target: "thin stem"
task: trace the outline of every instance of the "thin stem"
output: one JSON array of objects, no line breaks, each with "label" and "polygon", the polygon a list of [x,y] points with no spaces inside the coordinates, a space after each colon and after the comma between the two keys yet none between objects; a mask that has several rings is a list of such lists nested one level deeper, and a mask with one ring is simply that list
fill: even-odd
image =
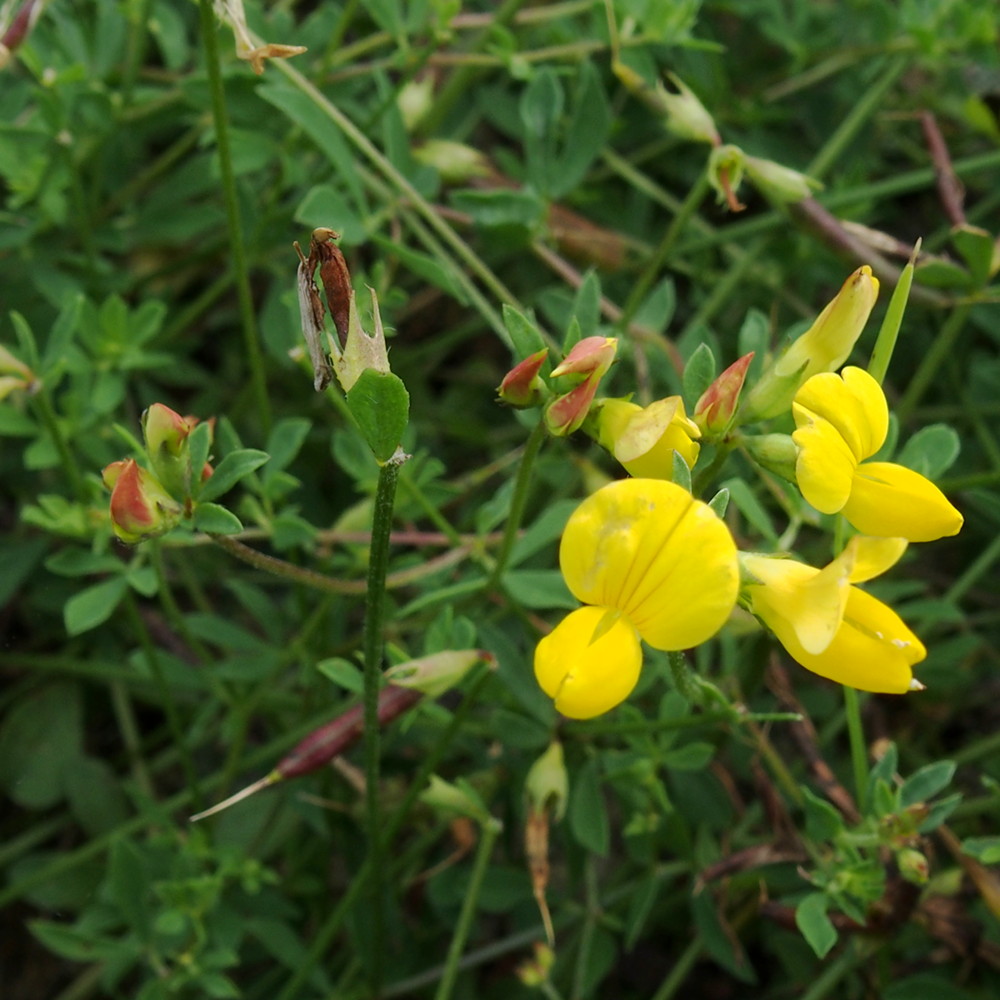
[{"label": "thin stem", "polygon": [[689,975],[703,948],[701,935],[697,933],[695,937],[690,943],[678,959],[654,996],[652,1000],[669,1000],[676,995]]},{"label": "thin stem", "polygon": [[860,701],[858,691],[848,686],[843,686],[844,700],[857,802],[862,815],[866,809],[866,796],[868,772],[867,753],[860,711]]},{"label": "thin stem", "polygon": [[163,672],[158,655],[139,613],[134,596],[131,591],[126,594],[124,606],[159,692],[162,707],[172,739],[179,752],[180,761],[187,784],[197,805],[201,805],[202,793],[197,773],[172,691]]},{"label": "thin stem", "polygon": [[42,385],[36,395],[32,397],[34,408],[42,423],[53,442],[60,459],[61,464],[76,498],[82,501],[86,499],[85,485],[78,466],[61,430],[46,387]]},{"label": "thin stem", "polygon": [[221,75],[217,28],[211,0],[200,0],[201,24],[212,103],[216,143],[219,160],[220,176],[230,236],[230,250],[239,303],[245,350],[250,370],[252,390],[257,411],[265,434],[271,430],[271,415],[262,357],[259,344],[251,289],[230,146],[224,88]]},{"label": "thin stem", "polygon": [[459,963],[471,926],[483,881],[496,839],[502,829],[502,825],[496,820],[491,819],[483,825],[470,883],[466,891],[462,909],[449,948],[442,977],[435,995],[435,1000],[450,1000],[459,968]]},{"label": "thin stem", "polygon": [[697,211],[710,189],[707,173],[702,173],[678,208],[659,245],[649,259],[630,292],[618,324],[619,329],[627,329],[664,264],[669,258],[681,233]]},{"label": "thin stem", "polygon": [[515,481],[513,495],[501,545],[490,579],[490,588],[496,588],[506,567],[517,538],[527,501],[533,466],[546,436],[546,428],[543,420],[539,419],[528,438]]},{"label": "thin stem", "polygon": [[881,106],[883,97],[903,72],[910,61],[905,57],[897,56],[891,60],[888,68],[877,81],[866,90],[806,169],[806,173],[819,179],[840,157],[855,136],[869,119]]},{"label": "thin stem", "polygon": [[378,695],[382,679],[384,608],[391,528],[400,463],[394,458],[380,467],[374,503],[363,642],[364,658],[364,742],[365,796],[369,858],[371,862],[371,894],[373,914],[373,952],[375,959],[370,969],[372,993],[377,997],[380,991],[383,924],[383,898],[382,836],[379,803],[380,765],[380,730],[378,718]]},{"label": "thin stem", "polygon": [[964,303],[956,308],[948,317],[911,379],[903,396],[895,410],[901,423],[907,419],[921,399],[952,349],[972,309],[972,303]]}]

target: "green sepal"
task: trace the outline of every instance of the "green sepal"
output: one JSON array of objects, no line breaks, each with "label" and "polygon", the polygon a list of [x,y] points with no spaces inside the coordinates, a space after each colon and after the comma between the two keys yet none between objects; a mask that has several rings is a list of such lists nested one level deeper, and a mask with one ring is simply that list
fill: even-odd
[{"label": "green sepal", "polygon": [[408,421],[409,395],[402,381],[395,374],[378,372],[373,369],[366,369],[358,378],[346,395],[348,406],[377,461],[382,464],[390,459],[399,445]]}]

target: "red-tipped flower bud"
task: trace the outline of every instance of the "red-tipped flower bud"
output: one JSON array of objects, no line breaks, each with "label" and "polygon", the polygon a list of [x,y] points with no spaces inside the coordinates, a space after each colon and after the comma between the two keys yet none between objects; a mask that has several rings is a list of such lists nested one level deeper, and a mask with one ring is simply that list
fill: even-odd
[{"label": "red-tipped flower bud", "polygon": [[705,433],[720,434],[728,430],[736,411],[749,366],[754,356],[754,352],[750,352],[739,359],[718,376],[697,401],[692,418]]},{"label": "red-tipped flower bud", "polygon": [[180,455],[187,438],[197,421],[196,418],[184,417],[162,403],[154,403],[143,412],[142,423],[144,439],[151,458],[164,451],[174,456]]},{"label": "red-tipped flower bud", "polygon": [[112,490],[110,509],[112,525],[116,534],[122,541],[132,544],[163,534],[175,526],[180,518],[183,509],[163,488],[155,476],[140,467],[134,459],[112,463],[103,470],[104,483]]},{"label": "red-tipped flower bud", "polygon": [[539,376],[539,372],[548,355],[548,348],[543,349],[527,357],[507,373],[497,390],[499,398],[505,403],[520,408],[526,408],[537,405],[543,400],[546,390]]},{"label": "red-tipped flower bud", "polygon": [[595,372],[569,392],[555,399],[545,411],[545,421],[550,432],[555,436],[567,436],[580,428],[589,413],[602,375]]},{"label": "red-tipped flower bud", "polygon": [[582,339],[575,344],[561,364],[552,370],[552,376],[557,377],[569,374],[601,376],[607,372],[613,362],[617,348],[617,339],[595,336]]}]

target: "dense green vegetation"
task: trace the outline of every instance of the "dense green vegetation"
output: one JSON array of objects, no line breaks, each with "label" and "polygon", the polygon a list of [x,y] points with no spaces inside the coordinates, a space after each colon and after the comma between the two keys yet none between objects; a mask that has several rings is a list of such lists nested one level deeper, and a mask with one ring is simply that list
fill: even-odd
[{"label": "dense green vegetation", "polygon": [[[0,2],[0,451],[2,494],[0,693],[0,971],[5,997],[487,998],[690,997],[988,1000],[1000,994],[1000,665],[999,253],[1000,80],[995,9],[958,0],[669,0],[274,2],[206,2]],[[556,360],[582,336],[617,337],[617,358],[599,391],[644,403],[681,393],[689,412],[714,375],[753,349],[756,380],[769,352],[807,327],[855,269],[871,264],[881,297],[849,361],[866,368],[896,283],[918,239],[923,245],[884,387],[894,414],[882,453],[933,478],[966,518],[961,534],[910,550],[870,591],[894,607],[929,650],[914,672],[929,690],[901,696],[851,693],[798,667],[745,610],[685,659],[647,648],[639,687],[624,704],[590,721],[560,718],[532,675],[533,647],[577,603],[558,570],[559,535],[581,498],[624,471],[588,434],[545,435],[536,410],[499,406],[495,392],[506,372],[539,344]],[[395,380],[315,392],[302,337],[295,252],[318,226],[335,228],[357,292],[361,325],[375,329],[367,286],[378,295]],[[844,522],[816,515],[780,477],[706,444],[692,482],[705,501],[728,488],[726,523],[742,550],[785,551],[823,567],[844,537]],[[346,712],[372,713],[375,670],[447,650],[487,652],[445,693],[428,695],[337,759],[193,824],[188,819],[270,772],[303,737]],[[171,530],[129,547],[114,537],[102,468],[144,454],[140,415],[156,402],[191,417],[189,473],[211,460],[214,477],[187,484]],[[684,129],[662,95],[684,93],[695,94],[719,137]],[[556,769],[532,800],[525,780],[541,757]],[[787,410],[763,430],[791,432]],[[401,438],[408,461],[384,464]],[[548,950],[542,896],[555,933]]]}]

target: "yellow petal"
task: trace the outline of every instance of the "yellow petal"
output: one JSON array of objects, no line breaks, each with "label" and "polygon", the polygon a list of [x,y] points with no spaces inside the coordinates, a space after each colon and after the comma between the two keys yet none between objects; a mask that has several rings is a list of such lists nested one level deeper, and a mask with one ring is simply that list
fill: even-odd
[{"label": "yellow petal", "polygon": [[932,482],[913,470],[893,463],[868,462],[860,464],[855,473],[849,500],[842,509],[845,517],[859,531],[866,535],[879,536],[899,536],[914,542],[923,542],[957,534],[963,523],[963,517]]},{"label": "yellow petal", "polygon": [[546,694],[554,699],[556,710],[571,718],[584,719],[599,715],[618,705],[631,693],[639,678],[642,659],[641,645],[635,630],[624,616],[603,607],[583,607],[569,614],[551,633],[540,640],[535,651],[534,668],[537,681]]},{"label": "yellow petal", "polygon": [[[814,418],[807,422],[803,421],[792,437],[799,450],[795,468],[796,480],[805,499],[820,512],[829,514],[838,512],[847,501],[853,483],[857,459],[835,426],[822,418]],[[793,408],[797,424],[800,419],[800,408],[794,403]]]},{"label": "yellow petal", "polygon": [[627,615],[644,640],[657,649],[684,649],[704,642],[720,628],[733,609],[738,590],[736,547],[725,525],[707,505],[693,499],[682,487],[661,480],[633,479],[610,483],[584,501],[569,519],[560,547],[560,564],[569,589],[584,603],[616,608]]},{"label": "yellow petal", "polygon": [[850,574],[851,583],[862,583],[882,574],[898,562],[908,546],[907,539],[899,537],[874,537],[858,535],[852,538],[846,547],[853,550],[855,555],[853,567]]},{"label": "yellow petal", "polygon": [[888,409],[884,394],[877,381],[864,370],[854,367],[847,367],[840,376],[830,373],[820,374],[808,380],[796,393],[793,410],[797,425],[818,419],[829,421],[838,431],[857,461],[862,461],[875,453],[885,440],[888,428]]},{"label": "yellow petal", "polygon": [[911,689],[912,666],[926,657],[926,649],[889,606],[855,587],[851,587],[843,623],[830,645],[821,654],[810,654],[796,640],[794,633],[786,630],[784,634],[774,630],[781,643],[795,660],[810,671],[842,684],[862,690],[881,693],[905,693]]},{"label": "yellow petal", "polygon": [[672,396],[655,402],[644,408],[622,400],[608,400],[601,409],[599,440],[603,447],[607,448],[631,475],[637,478],[671,479],[673,471],[673,451],[676,450],[691,468],[697,460],[700,448],[695,438],[700,437],[700,431],[696,424],[686,417],[681,396]]},{"label": "yellow petal", "polygon": [[793,635],[797,646],[811,654],[820,653],[830,645],[841,626],[850,588],[849,579],[854,560],[854,551],[846,551],[821,571],[797,561],[758,555],[742,556],[742,564],[761,585],[752,584],[746,588],[751,601],[751,610],[784,642],[782,636]]}]

